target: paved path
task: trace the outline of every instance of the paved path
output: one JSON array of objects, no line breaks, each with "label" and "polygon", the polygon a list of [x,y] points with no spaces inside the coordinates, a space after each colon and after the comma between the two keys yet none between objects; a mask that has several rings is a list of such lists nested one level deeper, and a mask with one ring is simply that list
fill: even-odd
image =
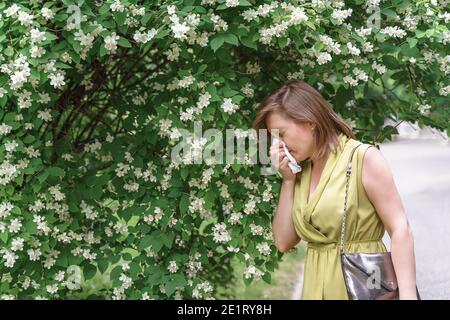
[{"label": "paved path", "polygon": [[[413,229],[416,261],[417,283],[419,290],[423,299],[450,299],[450,146],[441,144],[439,140],[424,139],[410,140],[405,139],[380,145],[380,149],[390,165],[396,184],[401,196],[410,224]],[[384,240],[389,244],[389,238],[386,233]]]}]

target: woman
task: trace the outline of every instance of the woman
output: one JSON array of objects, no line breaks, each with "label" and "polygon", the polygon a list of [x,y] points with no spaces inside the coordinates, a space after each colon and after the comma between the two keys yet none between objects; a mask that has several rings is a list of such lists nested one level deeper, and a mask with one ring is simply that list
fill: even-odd
[{"label": "woman", "polygon": [[[279,163],[278,170],[283,177],[278,205],[272,225],[275,245],[280,252],[287,252],[301,240],[307,241],[307,249],[305,261],[302,299],[348,299],[340,262],[339,244],[340,240],[346,178],[345,173],[351,149],[359,143],[348,124],[337,115],[319,92],[303,81],[291,80],[266,98],[262,102],[253,125],[254,129],[267,129],[271,135],[273,129],[278,129],[280,142],[269,149],[272,163]],[[382,239],[386,229],[391,239],[391,254],[397,277],[400,299],[417,299],[413,235],[388,164],[380,151],[371,145],[363,144],[358,148],[353,157],[353,169],[349,183],[345,240],[345,252],[387,252]],[[283,142],[303,170],[297,174],[292,173],[283,149]]]}]

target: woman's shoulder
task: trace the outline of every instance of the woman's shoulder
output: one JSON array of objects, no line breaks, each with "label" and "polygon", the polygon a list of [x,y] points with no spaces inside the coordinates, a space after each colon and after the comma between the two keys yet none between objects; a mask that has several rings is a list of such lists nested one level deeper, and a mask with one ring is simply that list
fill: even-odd
[{"label": "woman's shoulder", "polygon": [[351,138],[349,138],[347,142],[347,146],[351,148],[355,147],[360,146],[359,149],[364,149],[374,145],[367,143],[365,143],[357,139]]}]

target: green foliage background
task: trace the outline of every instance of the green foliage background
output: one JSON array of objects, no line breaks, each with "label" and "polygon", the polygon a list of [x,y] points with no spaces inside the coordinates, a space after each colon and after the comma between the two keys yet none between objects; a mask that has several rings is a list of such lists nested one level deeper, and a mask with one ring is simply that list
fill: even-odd
[{"label": "green foliage background", "polygon": [[[170,161],[170,151],[177,142],[176,127],[193,131],[194,121],[202,121],[203,128],[248,129],[260,100],[290,78],[303,79],[318,89],[340,115],[351,123],[358,139],[379,144],[396,133],[395,126],[383,126],[385,119],[414,122],[440,129],[449,129],[449,13],[446,1],[420,1],[386,0],[379,3],[380,25],[366,33],[362,31],[374,17],[367,4],[377,1],[214,1],[34,1],[0,1],[0,276],[0,294],[4,299],[75,298],[83,294],[83,287],[72,287],[79,271],[82,283],[105,275],[108,285],[99,287],[92,297],[110,299],[213,299],[218,288],[228,288],[233,282],[232,259],[238,258],[250,276],[241,275],[247,284],[259,279],[268,282],[282,254],[275,249],[271,236],[271,222],[279,189],[277,176],[262,176],[256,165],[192,164],[176,165]],[[227,112],[221,107],[226,100],[238,106],[237,112]],[[225,227],[223,243],[215,237],[222,222]],[[74,13],[80,11],[79,27]],[[349,76],[356,80],[356,85],[350,85]]]}]

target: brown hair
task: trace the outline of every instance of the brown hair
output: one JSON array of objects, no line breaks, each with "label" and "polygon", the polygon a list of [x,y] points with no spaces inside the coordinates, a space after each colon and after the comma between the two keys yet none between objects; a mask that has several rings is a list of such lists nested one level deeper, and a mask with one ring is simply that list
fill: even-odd
[{"label": "brown hair", "polygon": [[315,126],[315,140],[316,150],[310,159],[314,160],[328,156],[329,152],[333,151],[338,141],[338,137],[340,133],[344,133],[347,137],[355,139],[355,136],[350,126],[333,110],[331,106],[321,94],[309,84],[304,81],[298,80],[290,80],[273,93],[264,98],[260,105],[252,126],[256,131],[259,138],[259,129],[267,129],[266,122],[266,117],[272,112],[278,112],[283,116],[287,116],[299,123],[312,122]]}]

